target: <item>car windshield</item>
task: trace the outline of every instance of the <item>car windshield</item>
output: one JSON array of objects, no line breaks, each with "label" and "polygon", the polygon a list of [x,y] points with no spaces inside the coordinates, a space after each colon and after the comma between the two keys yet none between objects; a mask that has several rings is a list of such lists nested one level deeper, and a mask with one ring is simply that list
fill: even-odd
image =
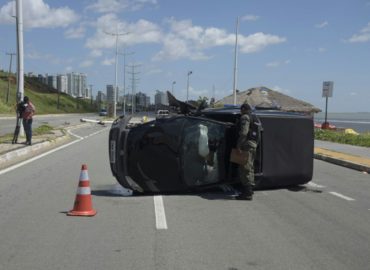
[{"label": "car windshield", "polygon": [[184,172],[184,181],[191,186],[196,186],[214,183],[219,181],[224,174],[224,159],[223,159],[225,148],[224,149],[225,133],[225,126],[217,123],[207,121],[203,121],[191,119],[185,126],[183,133],[183,139],[181,147],[182,153],[182,165]]}]

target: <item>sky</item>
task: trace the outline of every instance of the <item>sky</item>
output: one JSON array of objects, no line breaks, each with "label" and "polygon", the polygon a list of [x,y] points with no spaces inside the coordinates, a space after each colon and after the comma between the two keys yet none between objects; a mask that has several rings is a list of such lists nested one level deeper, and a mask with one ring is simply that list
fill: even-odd
[{"label": "sky", "polygon": [[[325,100],[322,96],[323,81],[334,81],[333,97],[328,99],[328,112],[370,112],[370,0],[216,0],[68,0],[23,0],[24,40],[24,71],[39,74],[61,74],[76,72],[87,74],[87,84],[92,85],[93,93],[106,90],[106,85],[115,83],[115,67],[116,37],[110,34],[118,34],[118,85],[122,90],[125,78],[127,92],[135,84],[136,92],[140,91],[150,96],[153,103],[155,90],[172,91],[178,99],[185,100],[189,88],[189,99],[198,99],[199,96],[220,99],[233,93],[233,83],[236,21],[239,17],[237,71],[237,89],[243,91],[253,87],[264,86],[307,102],[325,111]],[[15,1],[0,0],[0,69],[9,70],[10,57],[6,53],[16,53]],[[13,73],[17,62],[13,61]]]}]

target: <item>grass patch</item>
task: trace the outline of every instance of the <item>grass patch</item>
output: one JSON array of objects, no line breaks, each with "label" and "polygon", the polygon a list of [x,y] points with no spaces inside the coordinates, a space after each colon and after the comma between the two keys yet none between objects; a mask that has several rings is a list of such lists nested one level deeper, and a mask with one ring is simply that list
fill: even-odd
[{"label": "grass patch", "polygon": [[362,133],[358,135],[348,134],[346,134],[342,131],[335,131],[329,130],[315,129],[315,139],[320,140],[334,142],[344,144],[355,145],[357,146],[370,147],[370,133]]},{"label": "grass patch", "polygon": [[48,125],[42,125],[33,130],[33,135],[37,135],[52,134],[52,131],[54,128]]},{"label": "grass patch", "polygon": [[[32,132],[33,136],[38,136],[42,135],[53,134],[53,132],[54,128],[48,125],[42,125],[36,128],[33,128]],[[9,134],[7,134],[0,136],[0,143],[8,143],[12,141],[13,137],[13,133]]]}]

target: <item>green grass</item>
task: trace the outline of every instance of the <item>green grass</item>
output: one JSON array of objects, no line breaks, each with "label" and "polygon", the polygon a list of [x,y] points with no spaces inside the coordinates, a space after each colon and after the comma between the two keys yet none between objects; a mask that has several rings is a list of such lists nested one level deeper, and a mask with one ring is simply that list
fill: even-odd
[{"label": "green grass", "polygon": [[315,129],[315,139],[319,140],[335,142],[337,143],[354,145],[359,146],[370,147],[370,133],[362,133],[358,135],[346,134],[342,131],[335,131],[329,130]]},{"label": "green grass", "polygon": [[[29,78],[25,77],[24,90],[24,95],[28,96],[36,108],[36,114],[47,114],[70,113],[78,113],[97,112],[98,110],[95,104],[91,104],[91,100],[87,100],[77,99],[65,94],[60,94],[59,107],[57,109],[58,95],[55,90],[42,83],[38,82],[36,78]],[[16,79],[14,73],[10,78],[10,88],[8,102],[6,102],[8,89],[8,74],[4,72],[0,72],[0,114],[15,114],[16,94]]]},{"label": "green grass", "polygon": [[[33,136],[40,136],[49,134],[53,134],[53,132],[51,132],[55,129],[51,126],[47,125],[42,125],[32,130],[32,131]],[[13,138],[13,134],[8,134],[0,136],[0,143],[11,142]]]},{"label": "green grass", "polygon": [[33,135],[34,135],[38,136],[36,135],[52,134],[52,131],[55,129],[51,126],[47,125],[42,125],[38,127],[32,131]]}]

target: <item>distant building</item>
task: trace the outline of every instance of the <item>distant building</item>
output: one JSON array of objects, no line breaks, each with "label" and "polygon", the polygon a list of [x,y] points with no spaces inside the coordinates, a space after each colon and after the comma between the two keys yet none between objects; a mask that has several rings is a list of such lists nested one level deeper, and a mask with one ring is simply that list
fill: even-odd
[{"label": "distant building", "polygon": [[147,103],[147,98],[146,94],[142,93],[143,92],[138,92],[136,95],[136,105],[139,109],[139,107],[143,108],[147,108],[149,105],[149,103]]},{"label": "distant building", "polygon": [[86,97],[86,92],[87,86],[86,82],[87,78],[86,74],[80,73],[76,73],[72,72],[67,74],[68,84],[68,94],[75,97]]},{"label": "distant building", "polygon": [[156,90],[155,99],[155,104],[156,106],[160,105],[164,105],[168,106],[169,105],[168,100],[167,94],[166,93],[162,91]]},{"label": "distant building", "polygon": [[66,75],[59,74],[58,76],[57,74],[57,88],[58,92],[63,93],[67,93],[68,87],[68,79]]},{"label": "distant building", "polygon": [[102,91],[98,91],[96,98],[96,100],[98,103],[103,102],[107,101],[106,100],[106,93],[105,95]]},{"label": "distant building", "polygon": [[106,98],[107,102],[113,104],[114,100],[114,89],[113,85],[107,85],[106,88]]}]

